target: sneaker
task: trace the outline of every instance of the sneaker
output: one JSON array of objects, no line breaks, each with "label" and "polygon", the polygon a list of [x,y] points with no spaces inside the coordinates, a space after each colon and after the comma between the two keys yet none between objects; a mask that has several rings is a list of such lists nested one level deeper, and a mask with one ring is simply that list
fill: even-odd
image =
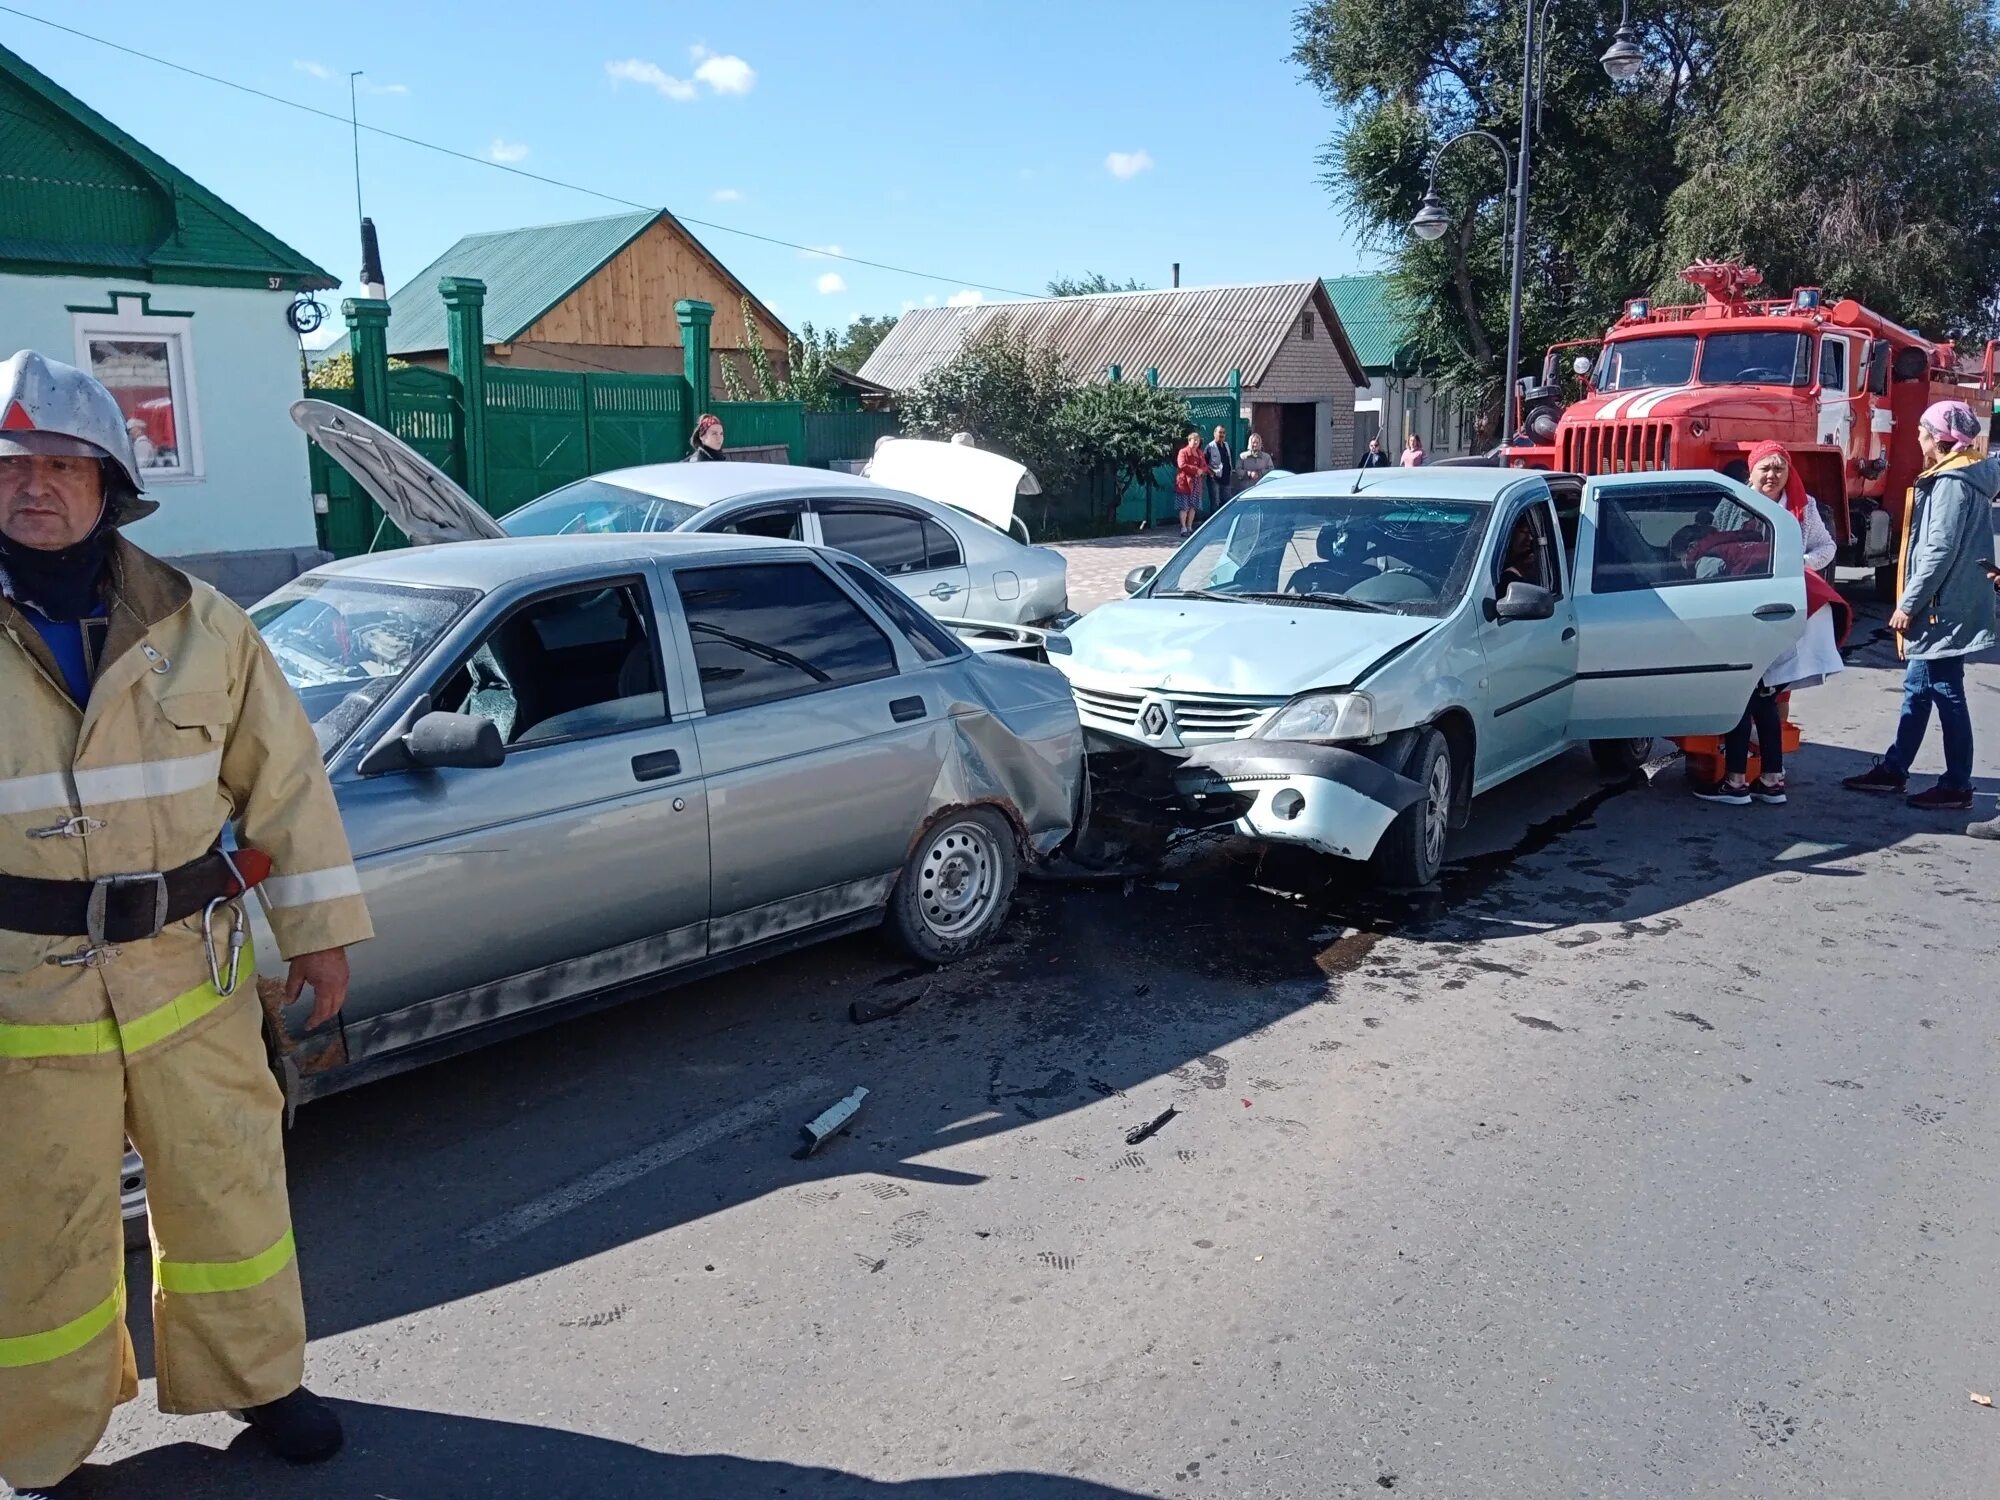
[{"label": "sneaker", "polygon": [[344,1434],[338,1417],[322,1399],[300,1386],[284,1397],[237,1413],[278,1457],[297,1464],[319,1463],[333,1456],[344,1444]]},{"label": "sneaker", "polygon": [[1907,805],[1917,810],[1930,811],[1969,811],[1973,805],[1973,792],[1969,789],[1962,790],[1947,788],[1940,783],[1923,792],[1910,796],[1906,800]]},{"label": "sneaker", "polygon": [[1767,805],[1783,805],[1788,801],[1784,783],[1774,783],[1761,776],[1750,784],[1748,791],[1751,798],[1757,802]]},{"label": "sneaker", "polygon": [[1697,788],[1694,795],[1700,800],[1721,805],[1736,806],[1749,806],[1752,800],[1752,789],[1749,785],[1741,783],[1732,784],[1726,781],[1711,788]]},{"label": "sneaker", "polygon": [[1966,830],[1968,836],[1984,840],[2000,841],[2000,816],[1995,819],[1970,825]]},{"label": "sneaker", "polygon": [[1906,778],[1896,773],[1880,759],[1868,771],[1843,779],[1842,787],[1854,791],[1888,794],[1902,794],[1906,786]]}]

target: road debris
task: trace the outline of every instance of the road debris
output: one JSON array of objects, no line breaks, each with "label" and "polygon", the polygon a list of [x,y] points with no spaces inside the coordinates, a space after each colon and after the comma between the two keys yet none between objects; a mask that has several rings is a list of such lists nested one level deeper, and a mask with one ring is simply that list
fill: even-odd
[{"label": "road debris", "polygon": [[1167,1123],[1179,1113],[1178,1109],[1170,1107],[1150,1121],[1128,1132],[1125,1137],[1125,1143],[1130,1146],[1135,1146],[1152,1137]]},{"label": "road debris", "polygon": [[866,1087],[856,1087],[852,1092],[826,1110],[802,1128],[805,1144],[797,1155],[799,1159],[811,1156],[829,1139],[849,1124],[870,1092]]},{"label": "road debris", "polygon": [[933,980],[916,992],[885,1000],[858,1000],[851,1002],[849,1009],[850,1019],[855,1025],[865,1024],[895,1016],[928,996],[937,981]]},{"label": "road debris", "polygon": [[1985,1407],[1991,1408],[1994,1404],[1993,1398],[1985,1394],[1977,1392],[1971,1392],[1968,1397],[1973,1403]]}]

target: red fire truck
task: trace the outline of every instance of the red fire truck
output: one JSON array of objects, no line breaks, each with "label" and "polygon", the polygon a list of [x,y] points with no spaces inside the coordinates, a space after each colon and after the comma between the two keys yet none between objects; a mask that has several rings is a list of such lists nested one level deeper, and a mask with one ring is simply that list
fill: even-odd
[{"label": "red fire truck", "polygon": [[[1681,274],[1706,294],[1700,303],[1660,306],[1635,298],[1603,339],[1559,345],[1548,352],[1540,381],[1522,382],[1520,427],[1504,454],[1511,465],[1585,474],[1672,469],[1717,469],[1743,476],[1744,457],[1757,442],[1776,438],[1793,452],[1808,492],[1822,503],[1843,565],[1873,567],[1885,591],[1892,589],[1908,491],[1922,464],[1916,435],[1920,413],[1935,399],[1968,401],[1984,425],[1992,420],[1996,344],[1989,344],[1977,369],[1963,370],[1951,343],[1931,341],[1848,298],[1827,305],[1819,288],[1803,287],[1784,300],[1752,298],[1762,279],[1757,269],[1732,262],[1702,261]],[[1596,356],[1577,352],[1567,373],[1557,363],[1567,353],[1593,349]]]}]

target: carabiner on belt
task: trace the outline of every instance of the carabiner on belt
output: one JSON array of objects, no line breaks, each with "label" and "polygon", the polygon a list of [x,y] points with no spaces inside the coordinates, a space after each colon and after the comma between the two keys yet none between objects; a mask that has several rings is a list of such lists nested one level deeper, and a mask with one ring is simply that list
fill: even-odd
[{"label": "carabiner on belt", "polygon": [[[220,897],[210,901],[203,909],[203,934],[212,984],[217,993],[224,998],[232,997],[240,981],[240,963],[242,950],[248,940],[247,923],[240,897]],[[227,907],[229,912],[229,924],[226,941],[228,955],[226,974],[218,951],[214,920],[217,909]]]}]

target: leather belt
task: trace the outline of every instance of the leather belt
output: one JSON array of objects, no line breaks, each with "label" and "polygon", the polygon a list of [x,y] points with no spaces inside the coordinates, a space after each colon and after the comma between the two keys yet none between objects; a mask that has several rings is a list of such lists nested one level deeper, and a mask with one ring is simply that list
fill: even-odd
[{"label": "leather belt", "polygon": [[[230,859],[218,849],[169,871],[112,875],[89,881],[68,881],[0,874],[0,928],[22,934],[86,938],[94,947],[155,938],[166,925],[198,913],[212,901],[237,897],[247,888],[232,869]],[[268,857],[250,849],[232,855],[250,885],[256,884],[269,869]]]}]

